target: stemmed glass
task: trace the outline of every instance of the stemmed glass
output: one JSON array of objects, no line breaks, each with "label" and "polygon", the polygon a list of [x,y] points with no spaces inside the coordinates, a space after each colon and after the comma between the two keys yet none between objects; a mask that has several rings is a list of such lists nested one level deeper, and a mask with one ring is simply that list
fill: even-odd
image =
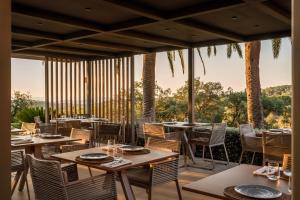
[{"label": "stemmed glass", "polygon": [[283,167],[282,165],[283,170],[283,174],[288,177],[289,181],[288,182],[288,190],[291,194],[292,190],[291,182],[292,180],[291,181],[292,178],[292,172],[291,168],[292,170],[291,161],[291,155],[289,154],[284,154],[283,163]]}]

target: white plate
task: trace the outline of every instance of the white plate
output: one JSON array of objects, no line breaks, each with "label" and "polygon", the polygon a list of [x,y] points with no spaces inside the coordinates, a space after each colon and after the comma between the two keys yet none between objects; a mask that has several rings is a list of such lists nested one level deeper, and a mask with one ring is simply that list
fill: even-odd
[{"label": "white plate", "polygon": [[269,187],[262,185],[242,185],[234,187],[236,188],[233,189],[238,193],[245,196],[258,199],[273,199],[282,196],[282,193],[279,191],[270,187]]},{"label": "white plate", "polygon": [[108,157],[108,155],[103,153],[87,153],[89,154],[84,154],[80,156],[81,159],[90,160],[99,160],[104,159]]},{"label": "white plate", "polygon": [[119,148],[122,149],[124,151],[131,151],[131,152],[144,150],[146,148],[138,146],[125,145],[122,147]]},{"label": "white plate", "polygon": [[48,138],[46,139],[50,138],[49,139],[61,138],[64,136],[55,134],[54,135],[52,134],[40,134],[40,137],[43,138]]}]

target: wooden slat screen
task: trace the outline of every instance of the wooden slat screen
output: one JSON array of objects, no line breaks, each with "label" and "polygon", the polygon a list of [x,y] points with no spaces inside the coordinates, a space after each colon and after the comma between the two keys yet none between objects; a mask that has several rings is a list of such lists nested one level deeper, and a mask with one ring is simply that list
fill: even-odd
[{"label": "wooden slat screen", "polygon": [[[49,108],[48,112],[51,119],[61,116],[74,116],[80,114],[89,114],[96,117],[105,118],[112,122],[119,122],[123,119],[128,123],[131,118],[131,100],[132,96],[130,92],[133,86],[131,80],[132,57],[128,57],[112,59],[96,60],[91,60],[87,61],[70,59],[53,58],[47,57],[45,60],[45,79],[47,76],[48,80],[46,83],[46,90],[49,96],[46,100]],[[87,87],[88,80],[90,80],[91,86]],[[91,109],[90,114],[88,109],[89,105]]]}]

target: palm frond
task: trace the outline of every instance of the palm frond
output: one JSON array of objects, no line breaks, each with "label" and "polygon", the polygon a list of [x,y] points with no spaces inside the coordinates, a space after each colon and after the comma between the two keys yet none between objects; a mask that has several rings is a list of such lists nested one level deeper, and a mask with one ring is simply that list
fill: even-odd
[{"label": "palm frond", "polygon": [[208,46],[207,49],[207,54],[209,58],[211,55],[211,46]]},{"label": "palm frond", "polygon": [[213,47],[214,51],[214,55],[215,57],[217,53],[217,49],[215,45]]},{"label": "palm frond", "polygon": [[178,50],[178,52],[180,59],[183,73],[184,75],[185,69],[185,64],[184,59],[183,50]]},{"label": "palm frond", "polygon": [[274,38],[276,39],[272,39],[272,46],[273,56],[275,59],[279,57],[279,55],[281,47],[281,39],[279,38]]},{"label": "palm frond", "polygon": [[243,58],[243,55],[240,44],[236,43],[233,43],[232,46],[235,52],[236,51],[237,52],[239,57],[242,58]]},{"label": "palm frond", "polygon": [[227,44],[227,58],[231,58],[232,54],[232,44]]},{"label": "palm frond", "polygon": [[173,52],[171,51],[167,51],[167,55],[170,66],[170,68],[172,73],[172,77],[174,77],[174,67],[173,58],[174,60],[173,56]]},{"label": "palm frond", "polygon": [[203,58],[201,54],[200,48],[197,48],[197,49],[200,59],[201,60],[204,72],[204,75],[206,75],[206,69],[205,64]]}]

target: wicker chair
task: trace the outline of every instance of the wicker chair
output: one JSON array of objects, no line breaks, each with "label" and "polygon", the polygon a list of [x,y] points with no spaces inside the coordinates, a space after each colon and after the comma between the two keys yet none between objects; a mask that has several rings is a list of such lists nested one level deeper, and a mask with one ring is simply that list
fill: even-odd
[{"label": "wicker chair", "polygon": [[[163,161],[152,163],[147,166],[136,168],[132,168],[127,171],[127,174],[130,184],[138,187],[145,188],[148,193],[148,199],[151,200],[152,194],[152,187],[158,185],[171,182],[175,182],[179,198],[182,199],[180,188],[178,180],[178,164],[179,158],[171,158]],[[168,151],[175,151],[179,152],[181,143],[181,134],[179,131],[177,134],[173,133],[167,136],[159,137],[150,137],[150,132],[147,132],[148,136],[147,148],[154,149],[158,149]],[[152,130],[161,130],[161,125],[163,129],[163,125],[144,124],[144,130],[150,131],[148,130],[152,128]],[[157,133],[153,133],[153,136],[159,135]]]},{"label": "wicker chair", "polygon": [[46,123],[41,123],[43,124],[39,124],[39,126],[41,133],[54,134],[56,134],[57,130],[56,129],[56,124]]},{"label": "wicker chair", "polygon": [[26,187],[27,191],[28,199],[30,199],[30,195],[28,185],[27,176],[24,174],[27,174],[24,156],[23,151],[19,150],[17,151],[12,151],[11,154],[11,173],[16,173],[14,178],[11,191],[11,195],[13,195],[14,192],[18,183],[19,183],[21,177],[24,176],[25,180]]},{"label": "wicker chair", "polygon": [[226,129],[227,125],[226,123],[214,123],[212,127],[212,130],[207,130],[207,129],[200,132],[193,130],[192,133],[194,136],[188,142],[192,145],[201,145],[203,150],[202,156],[204,160],[205,149],[206,145],[209,149],[211,158],[212,165],[213,170],[215,166],[215,162],[213,158],[212,147],[221,146],[221,144],[224,148],[225,153],[227,162],[227,164],[229,164],[229,160],[228,155],[225,144]]},{"label": "wicker chair", "polygon": [[137,119],[136,134],[136,143],[137,145],[140,140],[145,141],[144,128],[144,124],[146,123],[150,123],[151,121],[151,119],[149,118],[142,118],[138,120]]},{"label": "wicker chair", "polygon": [[93,200],[97,199],[104,200],[116,200],[117,198],[115,179],[115,175],[111,173],[96,176],[72,182],[69,182],[65,174],[62,170],[58,161],[49,161],[41,160],[37,159],[30,155],[27,155],[27,160],[28,158],[32,181],[36,199],[39,200]]},{"label": "wicker chair", "polygon": [[94,130],[94,132],[92,137],[91,138],[91,147],[97,147],[101,145],[99,144],[106,144],[109,139],[114,140],[117,142],[121,142],[122,138],[121,133],[121,124],[111,123],[101,123],[103,124],[98,124],[96,128],[96,134]]},{"label": "wicker chair", "polygon": [[64,136],[68,136],[69,137],[71,133],[72,128],[80,129],[81,127],[81,120],[71,120],[69,121],[65,121],[62,126],[58,126],[58,133]]},{"label": "wicker chair", "polygon": [[257,153],[261,153],[263,152],[262,145],[262,139],[258,137],[257,138],[254,130],[250,124],[241,124],[239,127],[240,133],[240,137],[242,148],[242,150],[241,155],[239,160],[239,164],[241,164],[244,152],[253,152],[251,163],[252,165],[255,157],[256,152]]},{"label": "wicker chair", "polygon": [[25,134],[29,134],[27,135],[35,133],[36,125],[36,123],[32,123],[22,122],[21,129],[25,131]]},{"label": "wicker chair", "polygon": [[279,133],[263,132],[263,164],[264,164],[268,161],[277,161],[280,163],[282,162],[284,153],[285,154],[291,154],[291,134]]}]

